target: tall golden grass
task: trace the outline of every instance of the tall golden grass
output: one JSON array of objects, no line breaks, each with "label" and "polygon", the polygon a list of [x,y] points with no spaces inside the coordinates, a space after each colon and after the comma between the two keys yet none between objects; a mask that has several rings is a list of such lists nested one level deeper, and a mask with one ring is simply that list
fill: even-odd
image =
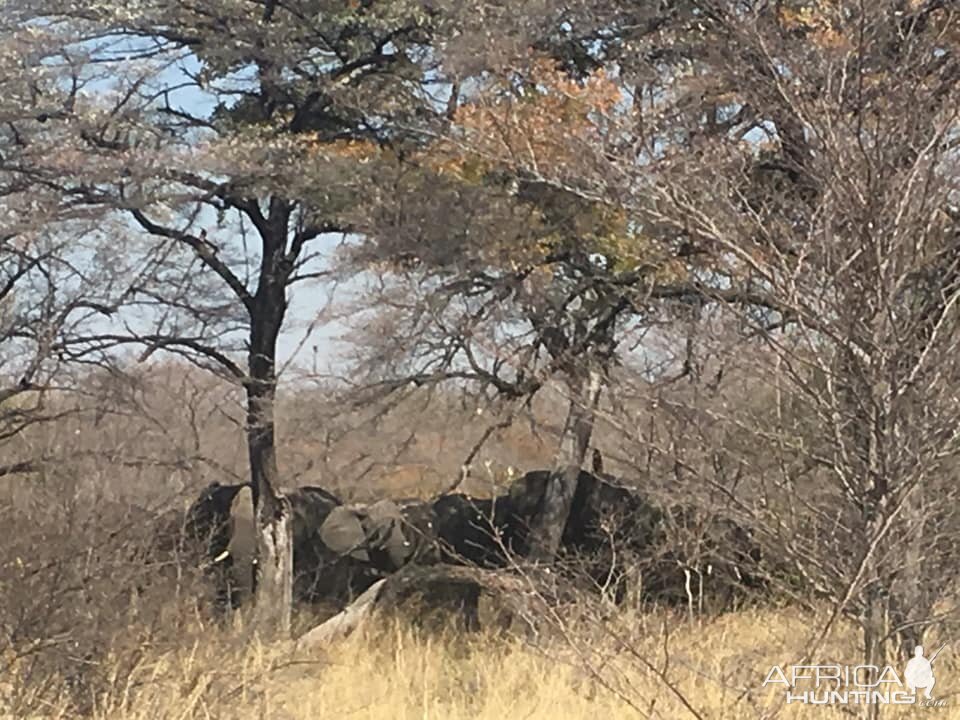
[{"label": "tall golden grass", "polygon": [[[565,720],[612,720],[622,718],[794,718],[851,717],[839,709],[782,703],[782,691],[760,687],[770,667],[798,661],[821,618],[783,609],[744,611],[694,623],[659,614],[620,618],[605,626],[580,620],[537,639],[478,634],[466,636],[450,630],[432,634],[416,630],[402,620],[382,618],[368,628],[313,655],[296,654],[288,644],[263,645],[237,622],[231,629],[184,628],[184,640],[180,646],[150,649],[118,646],[104,661],[107,681],[90,701],[91,716],[99,720],[140,720],[202,718],[265,719],[367,718],[371,720],[502,720],[506,718]],[[948,700],[945,708],[902,707],[885,709],[884,717],[908,718],[927,711],[942,719],[960,717],[960,703],[951,697],[951,689],[960,687],[960,664],[949,649],[937,663],[937,696]],[[859,652],[855,630],[842,624],[829,634],[817,655],[818,662],[855,662]],[[40,716],[64,720],[76,716],[70,705],[49,700]],[[0,716],[26,717],[7,707]],[[136,650],[138,659],[131,667],[128,656]]]}]

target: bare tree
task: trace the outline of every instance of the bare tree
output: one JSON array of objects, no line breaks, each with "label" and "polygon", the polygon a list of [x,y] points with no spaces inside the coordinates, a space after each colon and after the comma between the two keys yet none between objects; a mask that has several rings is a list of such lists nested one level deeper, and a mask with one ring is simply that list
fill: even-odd
[{"label": "bare tree", "polygon": [[[716,8],[709,23],[729,39],[720,66],[732,74],[748,60],[761,76],[749,86],[737,83],[738,103],[756,113],[747,124],[772,123],[771,147],[759,150],[727,136],[697,152],[712,170],[710,179],[677,156],[662,164],[647,217],[686,236],[690,242],[724,261],[734,288],[755,288],[760,312],[750,324],[767,343],[773,363],[770,385],[777,388],[777,424],[790,439],[766,436],[791,462],[782,469],[783,489],[817,517],[820,528],[832,523],[832,538],[821,537],[812,563],[795,555],[818,588],[826,589],[840,611],[861,618],[868,661],[879,661],[890,629],[911,651],[952,577],[954,542],[949,512],[933,504],[956,453],[957,406],[950,389],[956,382],[956,161],[952,139],[956,132],[956,84],[942,33],[957,22],[952,14],[926,4],[904,17],[891,2],[801,20],[757,10],[745,16]],[[832,490],[819,497],[804,496],[795,473],[803,469]],[[801,433],[784,427],[785,402],[810,414]],[[707,301],[716,286],[699,285]],[[790,39],[790,30],[801,33],[802,44]],[[775,513],[767,511],[768,523],[779,524]]]},{"label": "bare tree", "polygon": [[4,452],[0,474],[32,472],[39,470],[45,457],[30,454],[21,441],[25,430],[32,424],[58,419],[71,410],[57,400],[70,393],[77,394],[83,390],[65,369],[61,352],[65,337],[95,331],[98,324],[113,313],[124,289],[118,266],[90,264],[90,257],[109,254],[111,229],[103,223],[103,213],[78,206],[47,186],[42,175],[33,174],[43,166],[42,155],[58,137],[47,125],[49,119],[62,111],[66,96],[58,86],[54,61],[60,51],[62,39],[56,31],[27,31],[6,15],[0,23],[0,51],[7,60],[10,71],[2,80],[0,147],[0,294],[0,437]]}]

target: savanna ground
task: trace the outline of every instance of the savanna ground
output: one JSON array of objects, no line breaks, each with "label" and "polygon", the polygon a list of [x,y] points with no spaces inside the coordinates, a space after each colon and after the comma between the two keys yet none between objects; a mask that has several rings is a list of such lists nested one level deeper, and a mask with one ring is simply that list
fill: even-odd
[{"label": "savanna ground", "polygon": [[[226,626],[210,618],[208,586],[189,562],[154,556],[157,526],[187,505],[205,483],[242,476],[244,459],[235,424],[241,405],[229,389],[173,367],[155,369],[157,382],[117,386],[109,407],[88,408],[26,433],[24,451],[50,458],[39,473],[3,477],[0,500],[5,540],[0,551],[0,592],[5,635],[0,657],[2,712],[11,717],[126,719],[169,718],[596,718],[707,718],[844,716],[821,708],[783,704],[781,690],[760,687],[771,666],[800,662],[828,620],[829,608],[813,614],[782,603],[693,620],[682,610],[613,610],[589,596],[544,618],[536,632],[462,634],[452,627],[423,631],[401,617],[382,616],[355,635],[316,652],[299,652],[289,646],[260,644],[240,612]],[[325,414],[321,394],[301,393],[283,404],[285,473],[299,484],[323,484],[348,498],[429,495],[451,484],[461,461],[492,420],[459,407],[455,401],[434,398],[427,414],[413,399],[377,418],[335,410]],[[506,481],[510,467],[525,470],[549,464],[549,424],[520,424],[495,434],[481,452],[467,490],[485,495]],[[816,652],[817,662],[857,662],[861,639],[855,627],[838,621]],[[948,708],[926,710],[942,718],[956,717],[952,695],[960,668],[950,647],[937,662],[937,697],[947,698]],[[324,616],[311,610],[297,615],[297,634]],[[910,707],[885,715],[908,717],[922,709]],[[950,638],[931,637],[934,647]]]}]

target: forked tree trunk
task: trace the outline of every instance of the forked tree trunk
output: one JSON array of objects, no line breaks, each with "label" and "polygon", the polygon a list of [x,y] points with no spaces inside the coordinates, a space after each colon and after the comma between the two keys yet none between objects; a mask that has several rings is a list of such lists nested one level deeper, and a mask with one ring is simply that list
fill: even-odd
[{"label": "forked tree trunk", "polygon": [[542,508],[531,529],[530,559],[540,562],[552,562],[559,548],[571,508],[579,477],[591,440],[597,407],[602,387],[600,371],[592,370],[577,382],[571,384],[572,395],[567,418],[552,476],[547,484]]}]

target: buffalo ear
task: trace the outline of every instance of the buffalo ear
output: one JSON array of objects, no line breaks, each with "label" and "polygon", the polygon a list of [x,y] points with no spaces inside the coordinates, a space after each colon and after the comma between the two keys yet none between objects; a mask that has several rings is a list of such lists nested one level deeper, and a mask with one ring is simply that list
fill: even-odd
[{"label": "buffalo ear", "polygon": [[397,504],[390,500],[380,500],[367,508],[368,526],[372,536],[375,532],[378,539],[378,545],[387,552],[394,567],[398,569],[404,565],[413,553],[414,547],[413,543],[409,541],[403,531],[404,520],[402,512]]},{"label": "buffalo ear", "polygon": [[325,546],[334,552],[341,555],[349,555],[354,558],[369,563],[369,555],[364,547],[367,539],[365,530],[356,510],[343,506],[339,506],[332,509],[320,527],[319,531],[320,537]]},{"label": "buffalo ear", "polygon": [[256,548],[255,519],[251,488],[246,485],[235,494],[230,507],[230,538],[227,550],[232,560],[231,572],[235,586],[245,595],[252,592],[253,578],[253,564]]}]

